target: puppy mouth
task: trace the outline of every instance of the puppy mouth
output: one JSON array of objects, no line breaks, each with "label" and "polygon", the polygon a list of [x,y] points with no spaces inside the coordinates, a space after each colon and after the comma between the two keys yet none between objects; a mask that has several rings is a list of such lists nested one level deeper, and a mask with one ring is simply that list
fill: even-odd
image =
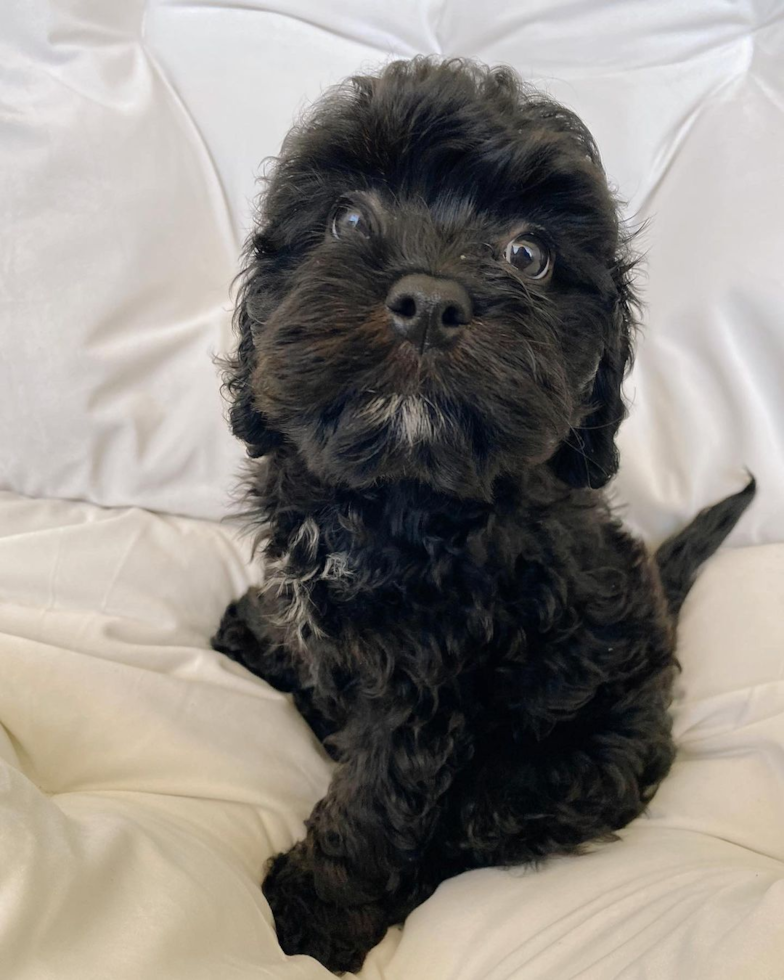
[{"label": "puppy mouth", "polygon": [[388,315],[380,308],[353,318],[342,310],[325,310],[317,321],[286,307],[267,321],[267,331],[261,336],[254,378],[257,408],[270,425],[293,445],[316,475],[352,487],[399,479],[415,479],[451,493],[484,493],[495,474],[504,468],[537,463],[553,451],[553,434],[558,427],[551,394],[540,394],[541,379],[520,352],[520,343],[504,340],[503,330],[492,332],[478,316],[454,343],[422,349],[390,328]]},{"label": "puppy mouth", "polygon": [[454,422],[450,415],[430,397],[420,393],[388,394],[371,396],[369,401],[359,410],[358,415],[364,422],[373,427],[385,428],[392,440],[410,447],[428,443],[450,441],[449,436],[454,434]]}]

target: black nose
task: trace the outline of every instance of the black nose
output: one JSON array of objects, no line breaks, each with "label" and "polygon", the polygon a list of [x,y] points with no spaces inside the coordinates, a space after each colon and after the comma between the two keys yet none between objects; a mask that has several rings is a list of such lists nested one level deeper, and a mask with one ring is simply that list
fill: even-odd
[{"label": "black nose", "polygon": [[473,309],[470,297],[464,287],[454,280],[434,277],[424,274],[413,274],[401,278],[391,289],[386,300],[386,305],[390,312],[390,320],[394,330],[422,351],[431,347],[445,347],[457,340],[463,329],[471,321]]}]

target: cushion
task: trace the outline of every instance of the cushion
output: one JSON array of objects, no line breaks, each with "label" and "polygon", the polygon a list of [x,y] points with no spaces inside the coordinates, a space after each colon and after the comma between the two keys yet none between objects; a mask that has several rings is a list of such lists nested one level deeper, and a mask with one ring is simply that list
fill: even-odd
[{"label": "cushion", "polygon": [[422,52],[508,63],[581,114],[596,136],[607,168],[634,224],[650,222],[638,241],[647,258],[645,333],[628,391],[634,410],[622,433],[623,466],[615,493],[630,522],[651,539],[662,538],[702,506],[740,486],[746,465],[759,477],[760,499],[731,539],[736,545],[783,539],[784,440],[783,331],[784,196],[777,192],[784,165],[784,142],[778,138],[784,81],[779,64],[784,38],[783,9],[750,1],[627,5],[601,0],[494,4],[492,16],[475,0],[343,0],[337,5],[308,0],[148,0],[25,0],[0,11],[0,212],[3,216],[0,393],[0,487],[28,495],[85,499],[104,505],[132,505],[197,517],[219,518],[230,505],[229,487],[243,450],[226,432],[212,357],[230,346],[230,286],[250,221],[261,160],[275,153],[293,117],[328,85],[369,66]]},{"label": "cushion", "polygon": [[[247,544],[225,525],[128,509],[103,509],[84,503],[35,500],[0,494],[0,868],[0,973],[15,980],[216,980],[255,980],[265,977],[323,980],[331,975],[312,958],[283,956],[259,885],[266,859],[304,835],[303,821],[326,789],[332,765],[289,699],[207,646],[225,603],[248,587]],[[676,763],[648,812],[621,832],[619,842],[593,847],[587,855],[550,860],[540,869],[481,869],[448,881],[369,955],[360,976],[374,980],[562,980],[566,977],[680,980],[780,980],[784,948],[784,696],[780,651],[784,648],[784,544],[724,550],[708,564],[683,608],[680,654],[684,666],[675,703]]]}]

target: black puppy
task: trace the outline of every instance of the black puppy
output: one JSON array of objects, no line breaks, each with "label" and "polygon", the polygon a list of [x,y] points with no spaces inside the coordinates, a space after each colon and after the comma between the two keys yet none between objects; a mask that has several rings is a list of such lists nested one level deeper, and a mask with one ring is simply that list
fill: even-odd
[{"label": "black puppy", "polygon": [[250,241],[236,316],[240,346],[226,368],[232,427],[256,458],[248,486],[264,555],[265,583],[228,608],[213,644],[293,698],[337,764],[328,795],[314,807],[304,840],[272,861],[264,886],[284,951],[311,954],[334,971],[357,970],[369,949],[443,880],[468,868],[531,862],[605,838],[641,813],[674,760],[668,707],[674,670],[674,618],[699,564],[715,550],[753,496],[753,485],[709,511],[659,553],[659,567],[619,524],[598,491],[618,469],[614,437],[625,412],[620,384],[631,357],[634,303],[631,253],[591,135],[571,112],[524,87],[510,69],[419,59],[391,64],[375,77],[356,77],[327,96],[287,138],[263,202],[264,217]]}]

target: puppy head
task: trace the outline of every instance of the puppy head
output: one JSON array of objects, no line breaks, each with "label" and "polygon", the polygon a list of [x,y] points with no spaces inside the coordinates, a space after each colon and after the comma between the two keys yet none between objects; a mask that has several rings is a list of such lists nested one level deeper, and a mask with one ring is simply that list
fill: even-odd
[{"label": "puppy head", "polygon": [[618,469],[614,438],[624,412],[620,386],[631,352],[633,299],[627,246],[591,135],[573,113],[525,88],[509,68],[490,70],[468,62],[417,60],[393,63],[376,76],[355,78],[328,94],[286,139],[262,203],[263,218],[249,242],[236,316],[240,344],[228,372],[233,431],[247,442],[250,455],[262,455],[278,444],[300,454],[312,471],[326,481],[355,487],[412,478],[458,496],[488,496],[495,477],[547,462],[571,486],[602,486]]}]

